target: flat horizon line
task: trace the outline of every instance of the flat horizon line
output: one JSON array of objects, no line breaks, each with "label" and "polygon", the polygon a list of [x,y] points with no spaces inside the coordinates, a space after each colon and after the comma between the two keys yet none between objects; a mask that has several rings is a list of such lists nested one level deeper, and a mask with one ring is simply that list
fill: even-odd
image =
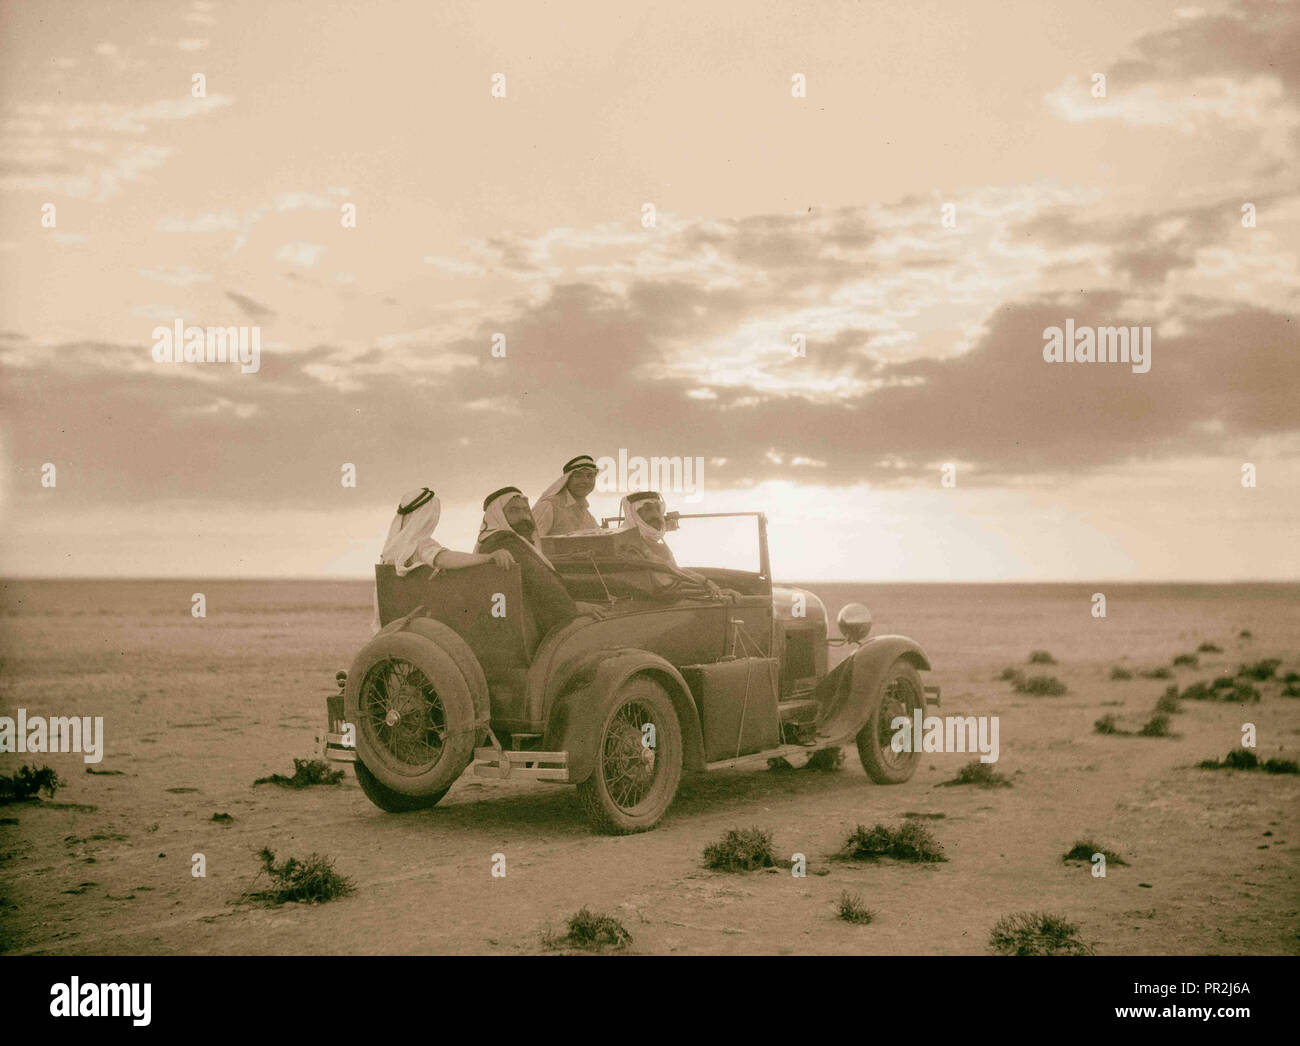
[{"label": "flat horizon line", "polygon": [[[1262,584],[1291,585],[1300,584],[1299,576],[1294,578],[1174,579],[1151,578],[1147,579],[1015,579],[903,580],[802,578],[776,579],[773,584],[945,585],[989,585],[993,584],[1042,585],[1229,585]],[[247,576],[149,575],[51,576],[47,575],[0,575],[0,584],[16,581],[81,582],[314,582],[330,583],[341,582],[373,582],[373,578],[365,575],[254,575]]]}]

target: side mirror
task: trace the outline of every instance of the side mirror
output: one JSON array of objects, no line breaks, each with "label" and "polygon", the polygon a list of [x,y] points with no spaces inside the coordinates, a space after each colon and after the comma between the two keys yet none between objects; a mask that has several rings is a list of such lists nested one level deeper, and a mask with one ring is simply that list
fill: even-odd
[{"label": "side mirror", "polygon": [[859,643],[867,636],[872,626],[872,616],[868,608],[860,603],[850,603],[842,607],[837,616],[837,628],[846,641],[853,643]]},{"label": "side mirror", "polygon": [[665,531],[672,531],[678,530],[680,526],[680,513],[677,511],[671,511],[665,514]]}]

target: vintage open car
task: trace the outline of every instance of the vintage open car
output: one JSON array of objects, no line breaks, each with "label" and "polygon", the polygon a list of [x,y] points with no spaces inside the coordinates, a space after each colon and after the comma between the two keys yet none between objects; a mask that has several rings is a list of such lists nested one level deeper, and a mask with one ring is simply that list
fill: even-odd
[{"label": "vintage open car", "polygon": [[[867,774],[877,783],[900,784],[913,776],[921,753],[893,751],[891,720],[938,702],[938,688],[921,684],[930,661],[915,642],[902,636],[867,637],[872,618],[860,603],[844,607],[837,620],[843,639],[828,638],[826,607],[812,592],[771,583],[765,516],[760,513],[674,514],[670,526],[703,519],[753,520],[757,525],[758,570],[692,568],[694,579],[659,563],[627,556],[624,546],[635,534],[621,531],[543,539],[543,547],[574,599],[603,606],[605,618],[582,617],[541,636],[521,594],[520,572],[487,565],[437,574],[423,567],[398,578],[391,566],[375,567],[381,629],[338,678],[341,692],[328,698],[327,758],[352,764],[362,790],[380,808],[397,813],[434,806],[469,765],[478,776],[575,784],[594,827],[614,834],[647,830],[659,822],[675,796],[683,772],[735,767],[782,756],[797,763],[819,750],[855,742]],[[851,643],[858,649],[828,673],[828,646]]]}]

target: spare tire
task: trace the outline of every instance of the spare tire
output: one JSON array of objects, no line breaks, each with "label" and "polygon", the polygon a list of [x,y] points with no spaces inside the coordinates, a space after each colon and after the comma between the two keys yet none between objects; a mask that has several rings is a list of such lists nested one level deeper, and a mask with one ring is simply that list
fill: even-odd
[{"label": "spare tire", "polygon": [[349,672],[344,697],[344,717],[356,727],[357,757],[378,782],[397,793],[410,796],[429,796],[448,789],[470,763],[476,736],[475,709],[468,685],[454,659],[431,639],[416,633],[404,631],[374,637],[357,655]]},{"label": "spare tire", "polygon": [[447,793],[445,789],[423,796],[412,796],[397,792],[379,782],[367,768],[363,762],[358,759],[352,764],[360,789],[374,805],[389,813],[404,813],[432,808]]},{"label": "spare tire", "polygon": [[467,642],[449,626],[435,619],[427,617],[416,617],[407,622],[405,629],[430,639],[454,660],[469,688],[475,712],[476,730],[475,747],[486,744],[490,715],[489,690],[481,665]]}]

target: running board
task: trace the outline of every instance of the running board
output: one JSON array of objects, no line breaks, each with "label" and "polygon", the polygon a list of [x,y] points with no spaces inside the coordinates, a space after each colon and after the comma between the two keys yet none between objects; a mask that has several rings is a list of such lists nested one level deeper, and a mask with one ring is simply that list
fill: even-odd
[{"label": "running board", "polygon": [[819,748],[837,747],[829,744],[813,745],[784,744],[776,748],[728,759],[707,763],[705,767],[707,771],[735,768],[745,769],[756,766],[765,766],[768,760],[787,757],[801,752],[810,758]]}]

